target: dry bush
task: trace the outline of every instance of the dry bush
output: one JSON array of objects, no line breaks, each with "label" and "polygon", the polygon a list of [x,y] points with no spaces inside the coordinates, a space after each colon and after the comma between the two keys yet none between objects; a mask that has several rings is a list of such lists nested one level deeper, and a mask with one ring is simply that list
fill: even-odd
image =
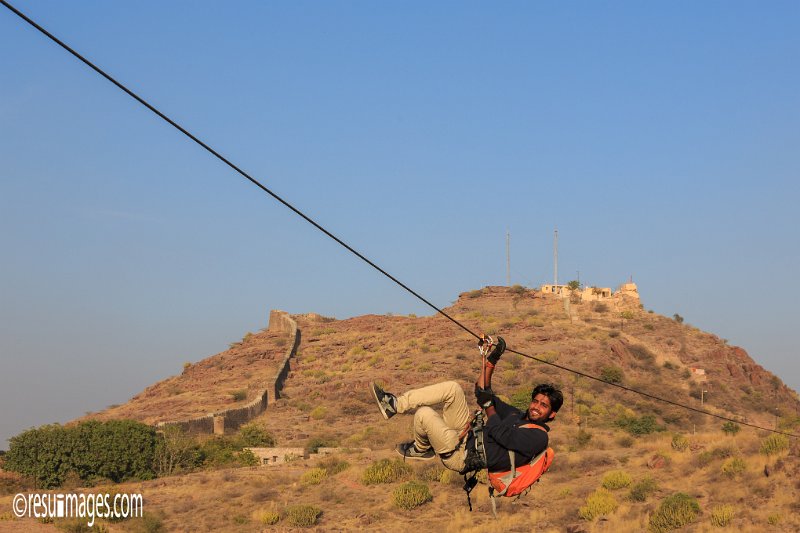
[{"label": "dry bush", "polygon": [[610,490],[616,490],[630,486],[632,482],[632,478],[627,472],[620,470],[614,470],[616,471],[611,471],[605,474],[602,481],[603,488]]},{"label": "dry bush", "polygon": [[770,456],[779,454],[788,450],[789,446],[789,439],[787,436],[779,434],[774,434],[765,438],[761,443],[759,451],[762,455]]},{"label": "dry bush", "polygon": [[301,504],[288,506],[285,511],[286,520],[291,525],[299,527],[310,527],[316,524],[322,513],[321,509],[311,505]]},{"label": "dry bush", "polygon": [[366,485],[385,483],[390,483],[407,479],[411,476],[413,470],[409,465],[398,459],[396,460],[382,459],[371,464],[364,472],[362,476],[362,483]]},{"label": "dry bush", "polygon": [[645,502],[649,496],[659,488],[655,480],[651,476],[647,476],[632,485],[628,498],[632,501],[637,502]]},{"label": "dry bush", "polygon": [[721,468],[722,473],[727,477],[734,478],[742,474],[746,469],[746,464],[744,460],[739,457],[727,459],[723,464]]},{"label": "dry bush", "polygon": [[439,463],[434,463],[432,464],[427,464],[418,471],[417,476],[421,481],[428,482],[441,482],[442,475],[449,470],[447,469]]},{"label": "dry bush", "polygon": [[328,474],[327,470],[320,468],[313,468],[303,473],[300,479],[301,484],[307,486],[320,484],[323,480],[327,478]]},{"label": "dry bush", "polygon": [[689,440],[683,435],[679,434],[675,434],[672,439],[671,444],[672,449],[679,451],[684,451],[688,448],[689,444]]},{"label": "dry bush", "polygon": [[700,511],[700,507],[696,499],[684,493],[675,493],[664,499],[654,513],[650,516],[649,529],[655,533],[661,533],[670,531],[674,529],[678,529],[694,521],[697,515]]},{"label": "dry bush", "polygon": [[254,513],[250,515],[255,523],[259,524],[263,526],[273,526],[279,522],[281,518],[281,514],[275,509],[259,509],[252,512]]},{"label": "dry bush", "polygon": [[393,493],[393,502],[397,507],[408,510],[415,508],[427,502],[432,500],[432,496],[427,485],[416,481],[410,481],[396,488]]},{"label": "dry bush", "polygon": [[585,505],[579,508],[578,515],[585,520],[590,521],[597,517],[609,515],[615,511],[619,505],[613,495],[607,489],[599,488],[587,497]]},{"label": "dry bush", "polygon": [[329,476],[333,476],[349,468],[350,464],[346,461],[342,460],[337,457],[329,457],[322,460],[318,463],[318,466],[326,471]]},{"label": "dry bush", "polygon": [[727,504],[714,507],[711,512],[710,520],[712,524],[717,527],[725,527],[729,525],[735,516],[735,508],[731,505]]}]

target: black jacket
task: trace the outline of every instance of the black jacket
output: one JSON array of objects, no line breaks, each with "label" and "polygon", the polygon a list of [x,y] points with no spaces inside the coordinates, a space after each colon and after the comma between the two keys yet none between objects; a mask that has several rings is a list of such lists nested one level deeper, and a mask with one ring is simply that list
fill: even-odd
[{"label": "black jacket", "polygon": [[508,451],[513,449],[515,453],[515,465],[519,467],[529,462],[536,456],[547,449],[549,427],[544,424],[536,424],[546,429],[530,428],[524,428],[520,426],[531,423],[527,418],[527,414],[495,398],[495,405],[496,415],[489,418],[484,430],[485,447],[489,472],[500,472],[510,470],[511,466]]}]

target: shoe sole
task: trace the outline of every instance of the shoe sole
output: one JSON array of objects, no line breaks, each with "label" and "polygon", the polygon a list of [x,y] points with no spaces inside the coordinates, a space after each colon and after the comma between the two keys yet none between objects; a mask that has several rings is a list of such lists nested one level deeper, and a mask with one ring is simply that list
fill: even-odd
[{"label": "shoe sole", "polygon": [[404,454],[401,450],[395,449],[395,452],[399,455],[405,459],[412,460],[424,461],[428,461],[432,460],[436,458],[435,454],[429,457],[424,457],[408,455]]},{"label": "shoe sole", "polygon": [[380,411],[384,419],[388,420],[389,418],[384,409],[381,401],[378,397],[376,390],[375,383],[371,383],[370,388],[371,392],[377,403]]}]

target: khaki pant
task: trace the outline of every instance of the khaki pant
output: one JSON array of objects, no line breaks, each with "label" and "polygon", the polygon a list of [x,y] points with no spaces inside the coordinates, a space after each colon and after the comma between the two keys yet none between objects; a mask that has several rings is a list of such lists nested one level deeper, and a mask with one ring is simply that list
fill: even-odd
[{"label": "khaki pant", "polygon": [[[405,413],[417,408],[414,418],[414,436],[416,449],[423,451],[432,448],[441,459],[444,466],[451,470],[460,471],[464,468],[466,438],[459,444],[459,436],[470,420],[471,416],[464,393],[460,385],[453,381],[449,381],[409,391],[397,397],[396,405],[398,413]],[[441,414],[430,407],[442,403],[443,409]]]}]

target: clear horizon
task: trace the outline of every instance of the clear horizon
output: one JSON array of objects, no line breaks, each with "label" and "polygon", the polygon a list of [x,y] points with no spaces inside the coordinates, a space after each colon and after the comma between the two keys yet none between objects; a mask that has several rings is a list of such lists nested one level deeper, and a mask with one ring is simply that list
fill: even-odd
[{"label": "clear horizon", "polygon": [[[668,317],[679,312],[687,322],[746,349],[754,361],[800,391],[800,341],[794,333],[800,289],[790,281],[800,265],[799,204],[800,151],[800,37],[796,30],[800,5],[787,1],[763,6],[742,2],[595,5],[485,4],[259,3],[129,4],[16,0],[14,5],[440,308],[451,304],[460,292],[506,282],[505,232],[511,233],[511,283],[535,287],[552,280],[552,229],[559,229],[559,279],[615,288],[630,277],[638,284],[644,306]],[[182,365],[218,353],[250,331],[265,327],[270,308],[345,318],[369,313],[432,314],[427,308],[228,169],[2,7],[0,14],[3,82],[0,86],[0,211],[4,257],[0,273],[0,403],[8,407],[0,419],[0,444],[29,427],[68,420],[127,400],[150,384],[180,372]]]}]

